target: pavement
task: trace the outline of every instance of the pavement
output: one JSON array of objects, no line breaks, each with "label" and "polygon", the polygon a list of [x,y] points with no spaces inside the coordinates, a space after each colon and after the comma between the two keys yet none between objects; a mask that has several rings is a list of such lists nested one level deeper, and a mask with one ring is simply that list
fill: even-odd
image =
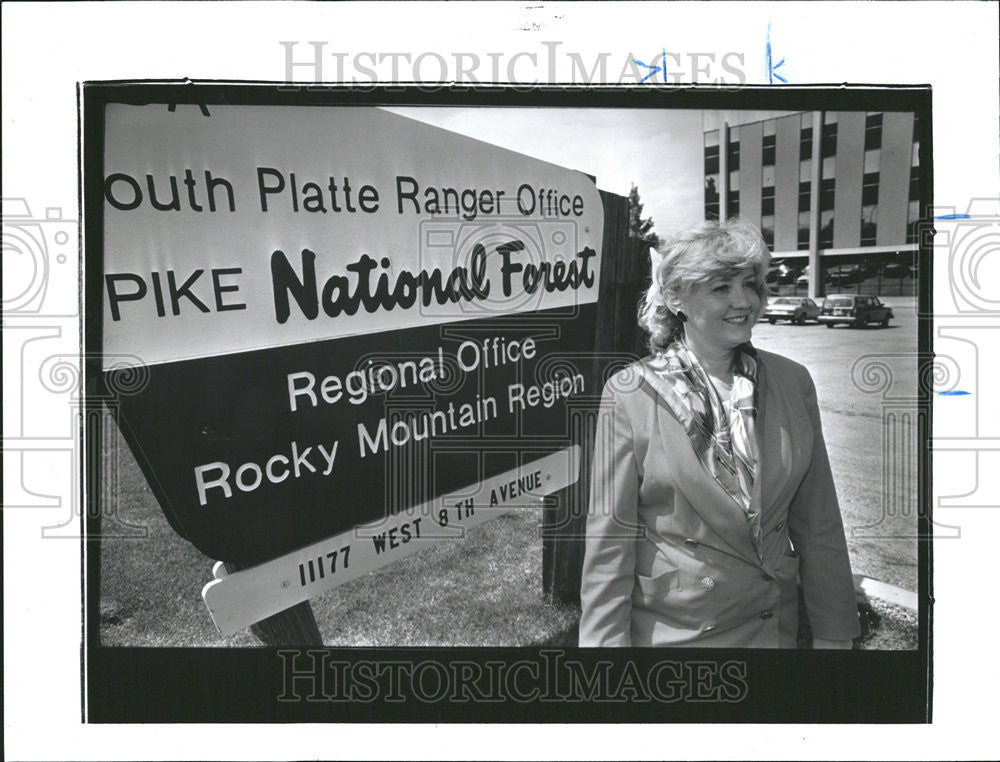
[{"label": "pavement", "polygon": [[916,299],[911,297],[883,298],[896,315],[887,329],[871,327],[863,330],[845,326],[829,329],[822,325],[756,324],[753,335],[754,346],[787,356],[807,366],[816,384],[826,443],[837,488],[854,572],[911,592],[917,591],[917,483],[916,456],[918,445],[916,425],[917,364],[916,351],[917,330]]}]

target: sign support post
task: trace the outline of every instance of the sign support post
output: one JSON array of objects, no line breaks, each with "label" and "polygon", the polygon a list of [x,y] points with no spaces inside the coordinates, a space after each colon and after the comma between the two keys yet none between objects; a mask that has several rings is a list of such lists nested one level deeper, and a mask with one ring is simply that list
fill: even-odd
[{"label": "sign support post", "polygon": [[[251,625],[250,630],[264,644],[270,646],[313,646],[320,647],[324,645],[310,602],[303,601]],[[224,566],[226,573],[233,573],[250,567],[252,565],[235,562],[225,562]]]},{"label": "sign support post", "polygon": [[638,328],[635,312],[647,270],[644,258],[650,244],[630,237],[628,228],[629,208],[627,199],[616,194],[600,191],[603,206],[604,222],[595,355],[603,360],[596,364],[590,386],[594,394],[594,408],[591,414],[579,409],[575,411],[576,421],[574,433],[582,449],[580,480],[559,497],[564,498],[545,514],[543,532],[543,590],[547,598],[571,605],[578,604],[581,578],[590,486],[590,471],[596,423],[596,407],[599,403],[603,378],[609,360],[636,359],[645,353],[642,335]]}]

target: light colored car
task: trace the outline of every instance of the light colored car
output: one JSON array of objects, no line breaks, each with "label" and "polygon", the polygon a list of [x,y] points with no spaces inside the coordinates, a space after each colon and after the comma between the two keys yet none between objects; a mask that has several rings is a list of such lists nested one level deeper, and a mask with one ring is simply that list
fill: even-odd
[{"label": "light colored car", "polygon": [[813,320],[819,323],[820,307],[811,298],[799,297],[784,296],[770,299],[762,316],[772,324],[779,320],[788,320],[792,323],[799,325],[804,324],[806,320]]}]

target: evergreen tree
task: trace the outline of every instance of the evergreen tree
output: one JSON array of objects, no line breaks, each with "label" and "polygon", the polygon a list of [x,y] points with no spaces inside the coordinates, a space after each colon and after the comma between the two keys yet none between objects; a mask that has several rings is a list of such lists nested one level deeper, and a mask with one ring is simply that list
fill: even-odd
[{"label": "evergreen tree", "polygon": [[654,224],[651,217],[643,218],[642,213],[643,207],[637,186],[633,183],[628,196],[629,208],[629,237],[642,239],[654,247],[659,246],[660,240],[653,230]]}]

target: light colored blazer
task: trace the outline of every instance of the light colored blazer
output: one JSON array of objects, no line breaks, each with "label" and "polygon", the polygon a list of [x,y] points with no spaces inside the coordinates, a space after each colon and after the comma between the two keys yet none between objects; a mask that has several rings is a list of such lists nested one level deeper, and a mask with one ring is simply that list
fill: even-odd
[{"label": "light colored blazer", "polygon": [[762,559],[752,545],[744,512],[701,464],[685,432],[656,389],[657,378],[642,360],[616,375],[606,385],[597,427],[581,591],[580,646],[690,646],[795,648],[798,612],[797,581],[800,577],[813,637],[842,641],[859,635],[858,612],[841,516],[822,432],[814,384],[806,368],[782,356],[758,350],[758,407],[756,431],[759,455],[752,502],[762,510]]}]

